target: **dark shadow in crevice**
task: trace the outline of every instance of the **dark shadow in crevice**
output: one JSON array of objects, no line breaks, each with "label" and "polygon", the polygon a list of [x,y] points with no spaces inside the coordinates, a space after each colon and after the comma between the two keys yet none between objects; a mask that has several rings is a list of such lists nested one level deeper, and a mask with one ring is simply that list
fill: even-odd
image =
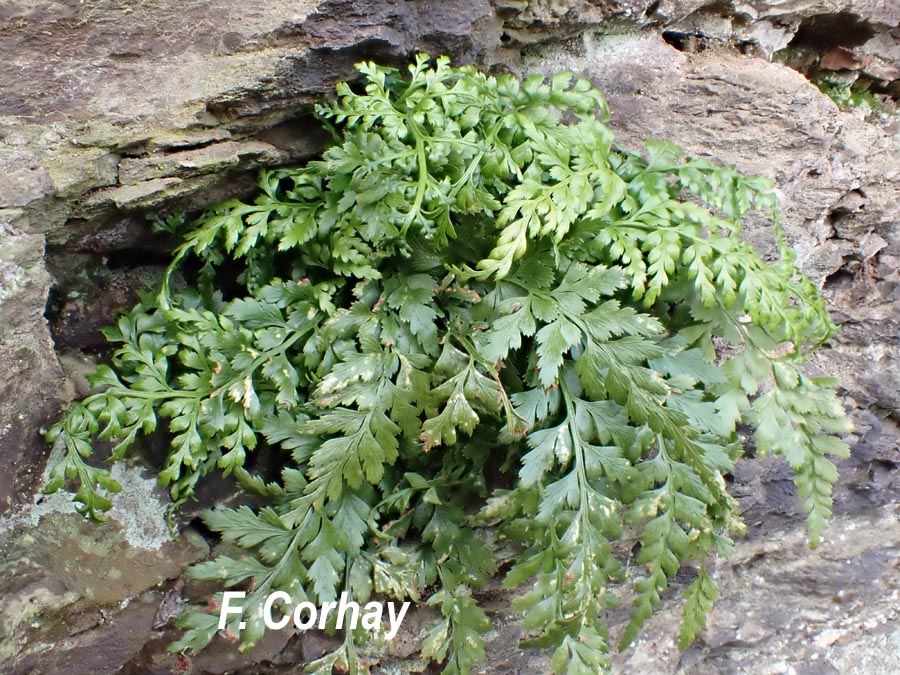
[{"label": "dark shadow in crevice", "polygon": [[855,47],[863,44],[876,35],[878,31],[871,23],[855,14],[847,12],[841,12],[836,14],[822,14],[813,16],[803,20],[789,45],[794,48],[804,47],[819,51],[826,51],[839,47]]}]

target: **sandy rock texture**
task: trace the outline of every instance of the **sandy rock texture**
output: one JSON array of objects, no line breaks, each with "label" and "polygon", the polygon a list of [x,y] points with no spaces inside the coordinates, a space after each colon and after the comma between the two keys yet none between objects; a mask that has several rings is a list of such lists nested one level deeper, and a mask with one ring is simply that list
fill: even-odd
[{"label": "sandy rock texture", "polygon": [[[130,489],[110,524],[97,528],[68,513],[66,500],[36,496],[50,451],[37,431],[57,417],[60,405],[85,391],[84,374],[104,352],[98,330],[134,300],[136,290],[155,284],[173,242],[149,230],[146,214],[198,209],[225,196],[250,194],[258,167],[300,162],[314,155],[324,140],[307,113],[362,58],[402,64],[417,50],[449,54],[457,61],[523,74],[571,69],[591,78],[608,96],[617,140],[636,150],[647,137],[675,140],[689,152],[772,177],[783,195],[784,225],[805,269],[822,288],[843,331],[810,366],[816,372],[837,374],[856,423],[852,457],[842,464],[830,541],[815,553],[805,547],[803,520],[787,468],[774,459],[744,461],[733,481],[746,515],[749,536],[714,570],[723,592],[701,641],[682,654],[675,647],[680,608],[675,587],[638,645],[615,659],[615,673],[889,674],[900,672],[900,470],[900,117],[840,110],[807,79],[826,77],[894,100],[900,92],[900,8],[894,0],[328,0],[210,3],[11,0],[0,5],[0,392],[0,583],[0,673],[168,673],[185,665],[164,650],[176,633],[169,621],[188,600],[201,601],[213,591],[179,580],[183,565],[206,556],[207,544],[188,527],[177,542],[169,542],[164,523],[165,497],[136,467],[128,468]],[[249,654],[237,654],[225,639],[194,660],[193,673],[281,673],[328,647],[327,636],[272,635]],[[520,625],[500,587],[486,590],[483,601],[495,620],[482,673],[546,673],[548,655],[517,649]],[[375,667],[381,674],[424,672],[414,649],[431,615],[421,609],[406,625],[391,656]],[[762,247],[771,246],[770,233],[751,226],[749,235]],[[612,616],[613,632],[624,624],[625,612]],[[220,486],[208,499],[228,498],[228,488]]]}]

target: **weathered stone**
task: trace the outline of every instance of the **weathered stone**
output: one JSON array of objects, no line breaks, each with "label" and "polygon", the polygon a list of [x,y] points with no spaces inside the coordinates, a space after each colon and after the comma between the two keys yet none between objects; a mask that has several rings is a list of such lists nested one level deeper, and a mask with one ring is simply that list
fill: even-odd
[{"label": "weathered stone", "polygon": [[789,26],[763,20],[755,21],[747,27],[736,31],[736,34],[742,45],[754,45],[759,54],[768,60],[772,59],[775,54],[789,45],[795,31]]},{"label": "weathered stone", "polygon": [[151,153],[157,153],[163,151],[196,148],[231,139],[232,135],[228,130],[219,128],[199,128],[197,129],[184,129],[173,132],[164,132],[148,140],[146,144],[146,152]]},{"label": "weathered stone", "polygon": [[170,196],[173,187],[181,184],[182,180],[174,177],[157,178],[134,184],[128,184],[115,188],[94,193],[84,202],[78,214],[83,215],[90,213],[92,209],[105,208],[121,208],[125,207],[138,208],[151,206]]},{"label": "weathered stone", "polygon": [[[178,540],[171,540],[166,521],[166,497],[153,480],[142,476],[140,470],[120,466],[114,467],[114,476],[123,485],[108,523],[97,525],[70,511],[70,495],[63,493],[38,498],[33,505],[0,522],[0,584],[5,602],[0,610],[0,657],[13,672],[65,672],[72,675],[114,671],[126,660],[134,656],[149,637],[148,630],[160,598],[144,595],[129,612],[131,600],[166,580],[180,575],[184,566],[204,556],[208,549],[202,538],[190,529],[183,530]],[[77,632],[78,640],[66,640]]]},{"label": "weathered stone", "polygon": [[117,664],[128,662],[138,654],[150,630],[150,621],[156,601],[152,594],[147,594],[126,604],[121,610],[111,616],[101,609],[95,612],[95,624],[79,632],[76,643],[68,648],[50,648],[42,653],[31,652],[7,665],[9,675],[27,675],[37,672],[47,675],[111,675],[122,670]]},{"label": "weathered stone", "polygon": [[817,0],[652,0],[506,0],[494,2],[498,13],[504,20],[505,35],[512,44],[531,44],[575,35],[589,27],[606,33],[629,31],[635,26],[661,27],[668,40],[682,51],[701,51],[711,48],[733,48],[743,53],[754,53],[770,60],[783,49],[782,57],[804,72],[833,73],[830,65],[817,70],[819,59],[836,49],[855,48],[866,43],[865,52],[870,58],[863,58],[862,51],[853,50],[852,58],[865,64],[868,75],[876,80],[880,89],[896,96],[900,86],[894,71],[900,64],[897,49],[900,38],[894,34],[900,19],[900,5],[882,0],[840,0],[825,6]]},{"label": "weathered stone", "polygon": [[0,455],[3,459],[4,471],[0,472],[0,514],[14,504],[27,499],[37,486],[41,465],[46,455],[38,429],[49,421],[56,412],[63,396],[62,375],[56,360],[43,313],[51,280],[45,269],[43,236],[30,233],[24,211],[8,209],[0,211],[0,324],[0,391],[17,393],[0,398]]},{"label": "weathered stone", "polygon": [[162,281],[164,274],[164,266],[141,265],[130,267],[120,267],[99,273],[91,280],[79,280],[80,284],[60,289],[63,293],[48,304],[48,314],[51,318],[51,333],[57,350],[70,353],[74,350],[82,350],[89,353],[101,351],[108,345],[101,331],[106,326],[114,324],[118,313],[123,307],[133,306],[138,300],[138,291],[150,291]]},{"label": "weathered stone", "polygon": [[19,207],[27,206],[49,195],[52,189],[52,182],[49,172],[43,168],[23,169],[7,171],[0,183],[0,208]]},{"label": "weathered stone", "polygon": [[49,170],[56,198],[63,199],[81,196],[87,191],[118,184],[118,174],[119,156],[98,148],[97,149],[74,152],[64,152],[54,158]]},{"label": "weathered stone", "polygon": [[842,70],[844,69],[857,70],[861,68],[863,64],[861,60],[854,56],[853,52],[843,48],[838,47],[827,52],[819,61],[819,67],[828,70]]},{"label": "weathered stone", "polygon": [[200,148],[149,157],[145,159],[124,158],[119,165],[119,180],[126,184],[136,184],[172,176],[192,176],[227,170],[240,165],[244,170],[265,164],[270,165],[285,161],[285,157],[270,145],[254,141],[218,143]]},{"label": "weathered stone", "polygon": [[880,80],[888,86],[894,85],[900,76],[900,68],[896,65],[888,63],[876,56],[865,60],[862,70],[864,74],[876,80]]},{"label": "weathered stone", "polygon": [[[618,656],[615,672],[676,673],[687,675],[731,674],[737,672],[770,673],[852,673],[860,675],[888,675],[900,668],[900,653],[884,654],[868,651],[900,631],[900,622],[894,599],[900,592],[900,531],[897,504],[869,515],[835,519],[831,538],[820,551],[809,552],[801,530],[772,528],[740,545],[727,561],[718,561],[714,572],[723,593],[709,618],[709,625],[698,644],[681,654],[674,645],[679,617],[666,610],[652,618],[647,637],[639,642],[633,653]],[[877,542],[872,540],[871,532],[878,532]],[[879,641],[878,633],[888,638]],[[868,639],[871,646],[861,644]]]},{"label": "weathered stone", "polygon": [[[147,218],[135,212],[134,216],[120,215],[107,221],[86,221],[73,218],[68,221],[65,236],[70,256],[73,247],[79,252],[113,254],[124,251],[141,251],[154,252],[161,256],[167,256],[175,245],[170,239],[153,231]],[[51,268],[51,272],[58,280],[74,278],[70,271]],[[48,241],[49,246],[58,246],[60,241]],[[80,230],[88,230],[81,237],[76,236]]]}]

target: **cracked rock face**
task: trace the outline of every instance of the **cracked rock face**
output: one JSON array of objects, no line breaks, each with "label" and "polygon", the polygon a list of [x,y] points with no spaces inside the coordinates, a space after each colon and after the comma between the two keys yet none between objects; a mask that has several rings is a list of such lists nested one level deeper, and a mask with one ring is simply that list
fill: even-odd
[{"label": "cracked rock face", "polygon": [[[682,654],[675,647],[680,607],[674,587],[638,645],[614,661],[620,673],[900,673],[900,625],[896,616],[900,579],[900,454],[900,121],[841,111],[803,76],[826,76],[896,99],[900,61],[900,7],[891,0],[660,0],[396,0],[200,3],[13,0],[0,5],[0,293],[0,433],[0,584],[5,602],[0,629],[1,673],[168,673],[180,665],[164,648],[176,634],[169,621],[187,600],[202,601],[215,589],[177,581],[183,565],[206,555],[205,544],[193,535],[147,550],[159,533],[126,516],[99,531],[34,496],[49,453],[37,430],[55,419],[61,403],[87,391],[84,374],[105,351],[97,330],[157,279],[173,243],[149,230],[147,212],[196,211],[222,198],[250,194],[258,167],[306,161],[324,140],[306,113],[364,58],[402,64],[415,50],[450,54],[455,60],[522,74],[570,69],[591,78],[608,96],[617,141],[636,150],[646,138],[671,139],[697,155],[772,177],[783,195],[783,224],[805,270],[821,287],[843,332],[809,365],[815,373],[838,375],[857,425],[852,457],[842,464],[830,541],[815,553],[805,548],[803,519],[786,466],[772,458],[742,462],[732,489],[745,511],[749,532],[732,557],[715,565],[722,595],[700,642]],[[238,655],[224,639],[194,661],[194,673],[283,673],[328,648],[328,636],[273,634],[249,654]],[[482,598],[495,617],[482,673],[547,672],[547,655],[517,649],[521,626],[499,584]],[[431,615],[424,608],[407,621],[392,656],[376,666],[376,673],[422,672],[414,650]],[[143,523],[159,522],[166,498],[136,479],[131,504],[142,504]],[[751,224],[747,235],[764,250],[771,245],[771,233]],[[229,500],[233,493],[225,484],[211,487],[208,500]],[[625,612],[612,616],[613,632],[624,624]]]},{"label": "cracked rock face", "polygon": [[812,76],[836,80],[896,97],[900,91],[900,31],[897,5],[891,0],[836,0],[828,3],[818,0],[496,0],[495,5],[504,18],[507,38],[525,44],[543,41],[548,31],[573,36],[588,27],[603,30],[632,30],[636,26],[658,29],[670,43],[685,51],[700,51],[725,47],[771,59],[775,57]]},{"label": "cracked rock face", "polygon": [[166,524],[164,493],[155,485],[156,481],[137,468],[116,467],[116,476],[123,486],[122,501],[110,512],[111,520],[97,527],[70,510],[67,497],[58,493],[5,519],[0,528],[0,587],[4,600],[0,613],[0,659],[4,664],[4,673],[111,673],[138,653],[149,635],[153,618],[164,595],[159,587],[169,579],[179,576],[183,567],[206,556],[209,547],[199,534],[187,528],[177,540],[171,540]]}]

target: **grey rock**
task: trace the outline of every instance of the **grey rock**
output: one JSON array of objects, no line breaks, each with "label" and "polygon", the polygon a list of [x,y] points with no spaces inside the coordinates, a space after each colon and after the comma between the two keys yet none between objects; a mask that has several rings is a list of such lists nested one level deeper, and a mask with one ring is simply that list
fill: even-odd
[{"label": "grey rock", "polygon": [[160,178],[175,176],[189,176],[226,171],[239,165],[245,169],[267,164],[283,163],[286,158],[270,145],[256,141],[247,141],[238,143],[228,141],[221,143],[217,143],[200,148],[169,153],[144,159],[128,158],[122,160],[119,166],[119,181],[126,184],[144,183]]},{"label": "grey rock", "polygon": [[56,360],[43,312],[50,284],[44,261],[44,241],[41,235],[28,232],[23,211],[3,210],[0,214],[0,327],[0,390],[17,394],[0,398],[0,451],[5,469],[0,475],[0,514],[14,504],[26,501],[37,485],[47,450],[37,430],[52,419],[63,399],[62,373]]},{"label": "grey rock", "polygon": [[108,522],[99,526],[70,511],[70,496],[63,493],[37,498],[33,504],[0,521],[0,587],[5,602],[0,610],[0,657],[9,673],[41,672],[79,674],[112,673],[137,654],[150,636],[150,627],[162,595],[155,592],[156,586],[181,574],[184,566],[205,556],[209,548],[200,536],[188,528],[172,541],[166,522],[166,498],[153,479],[146,477],[137,469],[118,466],[114,474],[124,487]]}]

